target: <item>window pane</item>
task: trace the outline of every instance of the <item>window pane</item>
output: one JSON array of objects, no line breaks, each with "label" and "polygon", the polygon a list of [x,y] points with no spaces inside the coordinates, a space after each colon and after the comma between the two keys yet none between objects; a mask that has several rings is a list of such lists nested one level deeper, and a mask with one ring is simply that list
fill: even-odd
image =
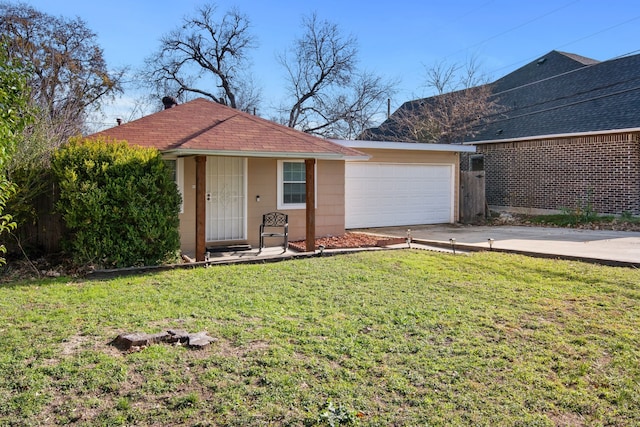
[{"label": "window pane", "polygon": [[473,171],[483,171],[484,169],[484,155],[480,154],[481,155],[474,155],[470,157],[470,170]]},{"label": "window pane", "polygon": [[305,164],[300,162],[283,162],[283,180],[286,182],[305,182],[306,178],[305,171]]},{"label": "window pane", "polygon": [[305,183],[283,183],[283,201],[285,204],[300,203],[306,203]]},{"label": "window pane", "polygon": [[306,183],[305,162],[282,162],[282,202],[285,204],[304,204],[306,201]]},{"label": "window pane", "polygon": [[167,167],[170,171],[173,181],[177,181],[177,161],[175,160],[164,160],[165,163]]}]

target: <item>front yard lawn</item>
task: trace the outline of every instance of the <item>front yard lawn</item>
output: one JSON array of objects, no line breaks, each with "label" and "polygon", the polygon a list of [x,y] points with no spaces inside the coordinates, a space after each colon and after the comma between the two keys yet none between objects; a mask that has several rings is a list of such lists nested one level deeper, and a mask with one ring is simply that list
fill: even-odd
[{"label": "front yard lawn", "polygon": [[[137,425],[250,426],[267,425],[468,426],[640,425],[640,271],[494,253],[478,253],[468,256],[409,250],[369,252],[260,265],[236,265],[174,271],[101,281],[57,279],[0,285],[0,425]],[[123,353],[109,344],[120,332],[161,332],[169,329],[207,332],[218,340],[205,350],[197,350],[159,343],[132,353]]]}]

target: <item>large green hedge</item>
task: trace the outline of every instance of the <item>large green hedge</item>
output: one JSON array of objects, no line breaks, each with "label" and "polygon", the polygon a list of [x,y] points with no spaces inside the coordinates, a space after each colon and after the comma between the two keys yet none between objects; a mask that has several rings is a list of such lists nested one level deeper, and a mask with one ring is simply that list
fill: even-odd
[{"label": "large green hedge", "polygon": [[57,207],[68,229],[62,243],[77,264],[90,264],[104,268],[146,265],[155,265],[174,260],[179,250],[179,218],[180,194],[168,168],[157,150],[129,146],[126,142],[98,140],[83,141],[78,139],[71,141],[55,152],[52,162],[52,168],[59,184],[60,195]]}]

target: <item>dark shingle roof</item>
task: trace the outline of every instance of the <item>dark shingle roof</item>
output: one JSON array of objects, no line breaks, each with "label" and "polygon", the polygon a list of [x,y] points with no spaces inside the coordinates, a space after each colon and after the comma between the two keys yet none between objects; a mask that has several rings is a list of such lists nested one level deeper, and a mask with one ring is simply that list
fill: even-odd
[{"label": "dark shingle roof", "polygon": [[552,51],[547,54],[518,69],[494,82],[495,91],[499,92],[511,89],[542,80],[591,65],[598,63],[598,61],[572,54],[555,51]]},{"label": "dark shingle roof", "polygon": [[498,103],[504,110],[486,119],[481,131],[469,140],[476,141],[506,139],[548,135],[589,132],[636,128],[640,127],[640,55],[634,55],[579,68],[575,70],[509,90],[494,93]]},{"label": "dark shingle roof", "polygon": [[[499,112],[483,119],[483,125],[477,129],[478,133],[466,141],[488,141],[573,133],[582,133],[620,129],[640,128],[640,54],[601,62],[573,54],[553,51],[492,83],[493,97],[499,108]],[[393,126],[393,116],[378,128],[370,129],[370,135],[383,140],[389,132],[399,132]],[[420,102],[428,102],[428,100],[408,101],[394,113]]]}]

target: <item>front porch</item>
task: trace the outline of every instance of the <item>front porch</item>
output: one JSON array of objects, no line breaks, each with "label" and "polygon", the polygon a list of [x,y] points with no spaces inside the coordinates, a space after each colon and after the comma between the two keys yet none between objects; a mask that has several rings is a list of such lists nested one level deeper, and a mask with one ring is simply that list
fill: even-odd
[{"label": "front porch", "polygon": [[[277,171],[279,163],[290,159],[195,155],[182,157],[180,162],[182,166],[176,173],[183,197],[183,210],[180,216],[181,252],[199,262],[206,261],[207,248],[235,245],[249,245],[253,248],[259,247],[259,227],[264,213],[282,209],[281,196],[278,192],[282,182]],[[340,234],[344,232],[344,162],[320,161],[323,169],[316,173],[316,159],[292,160],[305,163],[304,200],[302,205],[283,210],[290,216],[291,238],[313,242],[318,231],[324,234]],[[331,197],[325,197],[326,206],[316,206],[316,193],[326,189]],[[324,215],[318,228],[316,224],[316,215]],[[268,240],[267,245],[277,244],[275,240]],[[307,251],[313,251],[313,247],[309,247]]]}]

